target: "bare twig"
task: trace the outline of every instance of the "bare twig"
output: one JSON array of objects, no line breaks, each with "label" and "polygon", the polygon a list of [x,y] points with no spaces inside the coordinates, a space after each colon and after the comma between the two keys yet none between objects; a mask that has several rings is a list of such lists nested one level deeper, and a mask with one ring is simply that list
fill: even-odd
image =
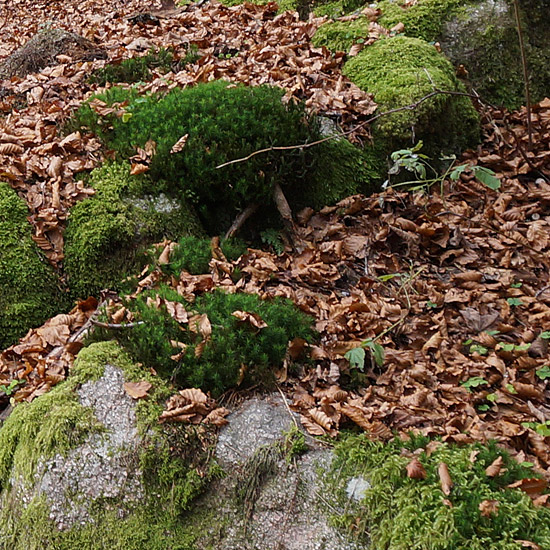
[{"label": "bare twig", "polygon": [[129,328],[133,328],[137,326],[145,324],[144,320],[133,323],[118,324],[114,323],[107,323],[101,322],[92,318],[91,321],[92,324],[101,328],[104,328],[118,330]]},{"label": "bare twig", "polygon": [[531,106],[530,90],[528,69],[524,43],[523,33],[520,14],[519,0],[514,0],[514,7],[517,30],[522,64],[525,93],[527,116],[527,124],[529,145],[529,149],[532,149],[533,141]]},{"label": "bare twig", "polygon": [[240,229],[247,219],[255,213],[259,207],[259,204],[253,203],[246,207],[236,218],[226,233],[224,237],[226,239],[233,237]]},{"label": "bare twig", "polygon": [[479,101],[479,96],[465,92],[449,91],[436,89],[431,92],[418,100],[418,101],[402,107],[396,108],[374,115],[361,123],[346,131],[335,133],[316,141],[297,145],[285,146],[274,146],[255,151],[247,156],[223,163],[215,167],[218,169],[231,165],[247,161],[257,155],[273,151],[280,151],[300,149],[306,149],[334,139],[338,139],[349,135],[355,132],[380,118],[399,112],[416,109],[423,103],[433,97],[443,94],[448,95],[469,97]]}]

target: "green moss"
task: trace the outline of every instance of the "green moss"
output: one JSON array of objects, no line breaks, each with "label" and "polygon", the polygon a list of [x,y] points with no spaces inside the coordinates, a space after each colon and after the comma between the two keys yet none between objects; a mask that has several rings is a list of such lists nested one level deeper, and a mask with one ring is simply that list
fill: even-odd
[{"label": "green moss", "polygon": [[404,33],[408,36],[422,39],[428,42],[437,40],[440,36],[443,30],[445,23],[468,1],[460,0],[420,0],[406,8],[401,7],[405,4],[405,0],[384,0],[377,5],[382,10],[382,16],[379,20],[379,23],[389,29],[402,22],[405,26]]},{"label": "green moss", "polygon": [[86,297],[91,294],[96,294],[103,288],[118,288],[125,276],[137,272],[144,259],[141,253],[151,243],[167,238],[176,238],[185,235],[201,233],[200,225],[193,212],[184,199],[175,199],[160,193],[163,189],[160,183],[155,187],[151,179],[144,176],[131,176],[129,164],[124,162],[108,164],[91,172],[89,183],[97,190],[95,195],[76,204],[71,210],[65,238],[65,267],[70,288],[74,296]]},{"label": "green moss", "polygon": [[[413,450],[422,446],[414,441],[408,444],[397,441],[385,445],[371,442],[363,435],[345,437],[335,448],[336,458],[332,465],[331,486],[345,487],[347,479],[360,476],[370,483],[363,499],[357,504],[348,503],[348,512],[333,519],[343,528],[354,531],[356,536],[366,541],[368,531],[372,550],[408,550],[412,548],[420,550],[520,550],[519,540],[530,540],[543,548],[550,547],[550,509],[536,508],[529,497],[521,491],[508,489],[507,485],[516,480],[533,476],[533,472],[515,463],[508,454],[494,445],[484,446],[478,444],[461,447],[442,444],[429,455],[422,451],[418,457],[427,472],[426,480],[414,480],[408,477],[405,469],[410,459],[402,454],[403,447]],[[442,492],[437,468],[442,461],[447,465],[455,487],[447,498]],[[499,503],[497,512],[489,517],[482,516],[479,506],[483,500],[495,500]],[[500,475],[493,478],[486,477],[485,470],[498,457],[502,457],[504,465]],[[471,457],[473,450],[478,454],[472,463]],[[347,500],[343,490],[340,498]],[[446,497],[453,505],[443,502]]]},{"label": "green moss", "polygon": [[[345,64],[344,73],[362,89],[373,94],[381,112],[406,106],[418,101],[436,88],[447,91],[463,91],[463,86],[457,81],[451,63],[431,45],[419,39],[403,37],[395,37],[376,41]],[[391,150],[423,139],[426,153],[436,158],[442,153],[458,153],[479,141],[479,118],[469,98],[440,94],[422,103],[415,110],[406,110],[382,117],[375,125],[375,144],[377,136],[387,142]]]},{"label": "green moss", "polygon": [[328,205],[332,205],[344,198],[358,193],[369,194],[375,191],[385,172],[385,150],[377,145],[369,145],[362,149],[353,145],[346,139],[334,139],[321,144],[317,153],[318,161],[311,179],[311,183],[301,198],[296,194],[293,198],[293,202],[297,207],[308,206],[318,209]]},{"label": "green moss", "polygon": [[31,480],[39,458],[49,458],[57,454],[64,454],[79,444],[91,431],[100,429],[91,410],[80,405],[76,396],[73,383],[63,383],[31,403],[21,403],[16,407],[2,426],[0,433],[0,489],[6,490],[11,476],[21,477],[27,482]]},{"label": "green moss", "polygon": [[366,39],[369,31],[369,21],[367,17],[362,16],[357,19],[352,21],[336,21],[326,23],[319,28],[312,39],[312,43],[317,47],[325,46],[330,50],[335,52],[340,51],[348,52],[352,45]]},{"label": "green moss", "polygon": [[48,318],[62,310],[65,300],[57,285],[59,284],[53,270],[32,240],[31,227],[28,221],[29,212],[26,205],[6,183],[0,183],[0,350],[14,343],[30,329],[39,326]]},{"label": "green moss", "polygon": [[[135,360],[155,369],[163,378],[172,378],[185,387],[198,387],[217,395],[239,384],[262,384],[266,386],[273,382],[273,368],[278,368],[285,356],[288,342],[296,337],[312,339],[311,319],[295,307],[290,301],[277,298],[273,300],[261,300],[257,295],[241,294],[229,294],[219,291],[205,294],[191,304],[170,288],[162,287],[158,290],[142,294],[127,304],[137,320],[145,322],[130,329],[113,333],[105,329],[95,331],[91,338],[95,340],[115,337]],[[154,303],[157,299],[183,303],[189,317],[195,315],[206,315],[212,327],[212,333],[205,343],[202,335],[194,325],[192,329],[186,329],[170,316],[163,305],[157,308],[147,300],[152,297]],[[237,311],[258,315],[268,326],[258,330],[250,323],[240,321],[232,314]],[[185,350],[177,360],[172,359],[182,349],[173,347],[172,342],[181,342]]]}]

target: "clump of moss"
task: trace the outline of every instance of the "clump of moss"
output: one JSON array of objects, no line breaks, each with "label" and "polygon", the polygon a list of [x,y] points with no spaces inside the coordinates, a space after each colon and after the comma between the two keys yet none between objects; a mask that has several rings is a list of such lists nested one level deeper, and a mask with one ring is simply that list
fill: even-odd
[{"label": "clump of moss", "polygon": [[[306,143],[318,137],[314,122],[306,117],[303,106],[282,103],[283,90],[266,86],[255,87],[231,86],[222,81],[214,81],[186,89],[176,88],[164,96],[153,94],[138,98],[132,90],[111,89],[107,94],[97,96],[109,103],[123,99],[129,100],[125,117],[111,117],[107,122],[113,129],[108,131],[105,126],[98,132],[107,145],[123,158],[132,155],[135,146],[143,146],[150,138],[156,142],[156,153],[151,162],[150,173],[152,178],[170,181],[197,205],[197,209],[207,228],[215,233],[223,219],[226,229],[238,210],[253,201],[270,202],[273,183],[278,182],[292,189],[293,185],[303,185],[311,157],[309,150],[273,151],[258,155],[244,162],[217,169],[219,164],[245,156],[255,151],[273,146]],[[85,104],[76,114],[77,120],[93,129],[98,129],[97,115]],[[187,133],[188,138],[181,152],[171,153],[173,146]]]},{"label": "clump of moss", "polygon": [[[340,51],[348,52],[352,45],[361,41],[365,41],[369,33],[369,20],[366,16],[361,16],[352,21],[341,21],[327,22],[318,29],[312,39],[312,43],[317,47],[325,46],[330,50],[335,52]],[[330,7],[324,9],[334,9],[331,5]]]},{"label": "clump of moss", "polygon": [[8,184],[0,182],[0,350],[14,343],[31,328],[41,325],[46,319],[59,312],[63,307],[65,299],[58,287],[58,282],[53,270],[32,239],[31,234],[31,227],[28,221],[29,212],[23,200],[18,197]]},{"label": "clump of moss", "polygon": [[90,294],[96,294],[103,288],[118,288],[124,277],[137,271],[144,259],[140,253],[149,245],[164,238],[177,238],[183,235],[200,234],[201,228],[192,209],[182,197],[172,197],[163,193],[161,184],[154,185],[149,176],[130,176],[130,165],[126,162],[108,164],[95,170],[90,174],[89,183],[96,191],[95,195],[76,204],[71,210],[65,237],[65,267],[70,288],[74,296],[86,297]]},{"label": "clump of moss", "polygon": [[[181,238],[171,255],[169,264],[160,266],[164,272],[178,276],[184,270],[192,274],[201,274],[209,272],[209,263],[212,258],[212,243],[210,239],[198,237],[190,236]],[[227,260],[232,261],[238,258],[248,250],[245,243],[237,239],[222,240],[220,242],[220,247]]]},{"label": "clump of moss", "polygon": [[139,57],[135,57],[123,60],[118,63],[112,63],[94,72],[90,78],[90,82],[104,86],[108,83],[134,83],[142,81],[149,81],[152,77],[152,70],[157,70],[162,73],[166,73],[172,70],[180,70],[189,63],[193,63],[199,58],[198,49],[194,46],[190,46],[186,55],[182,58],[176,61],[172,50],[163,48],[157,50],[151,49],[146,55]]},{"label": "clump of moss", "polygon": [[[463,91],[463,86],[457,81],[451,63],[431,45],[419,39],[398,36],[379,40],[346,63],[344,73],[362,89],[373,94],[381,112],[413,104],[437,89],[445,91]],[[376,136],[388,143],[390,151],[419,140],[423,140],[427,153],[436,158],[442,153],[457,153],[477,143],[479,139],[479,117],[468,97],[440,94],[423,102],[415,110],[405,110],[380,118],[375,125]]]},{"label": "clump of moss", "polygon": [[467,2],[459,0],[422,0],[405,7],[405,0],[384,0],[377,5],[383,13],[378,22],[387,28],[391,28],[400,22],[405,25],[404,33],[408,36],[419,38],[429,42],[439,38],[444,28],[445,23],[451,19],[460,9]]},{"label": "clump of moss", "polygon": [[[281,365],[286,353],[288,342],[297,337],[309,340],[313,339],[312,319],[294,306],[290,301],[281,299],[261,300],[257,295],[241,294],[229,294],[219,291],[205,294],[191,304],[169,288],[162,289],[141,295],[126,305],[141,324],[115,334],[118,342],[138,361],[155,369],[162,377],[171,377],[184,386],[198,387],[217,395],[239,384],[251,384],[260,383],[267,385],[273,382],[273,369]],[[187,324],[181,325],[169,315],[164,305],[156,306],[157,298],[183,304],[191,321]],[[268,324],[263,328],[255,327],[251,322],[241,320],[233,314],[240,311],[254,316]],[[212,335],[204,336],[198,324],[209,321]],[[92,338],[103,339],[112,336],[107,330],[96,330]]]},{"label": "clump of moss", "polygon": [[[406,467],[410,460],[401,451],[406,447],[409,451],[423,447],[422,442],[413,440],[407,444],[399,440],[386,444],[370,442],[364,435],[350,435],[337,445],[330,483],[341,487],[343,480],[361,477],[370,483],[362,499],[356,504],[349,503],[348,513],[333,519],[342,527],[354,531],[357,537],[364,540],[370,539],[370,547],[374,550],[429,550],[520,550],[519,540],[528,540],[544,548],[550,546],[550,509],[541,507],[536,508],[527,494],[517,489],[510,489],[506,486],[519,479],[533,477],[533,471],[516,463],[509,455],[494,444],[487,446],[477,444],[460,447],[442,443],[430,454],[420,452],[418,458],[427,472],[426,480],[412,479],[407,476]],[[437,468],[441,462],[447,464],[454,486],[449,497],[443,494]],[[497,457],[502,457],[503,467],[499,475],[491,478],[486,475],[485,470]],[[494,501],[498,503],[495,512],[485,517],[479,507],[482,501]]]}]

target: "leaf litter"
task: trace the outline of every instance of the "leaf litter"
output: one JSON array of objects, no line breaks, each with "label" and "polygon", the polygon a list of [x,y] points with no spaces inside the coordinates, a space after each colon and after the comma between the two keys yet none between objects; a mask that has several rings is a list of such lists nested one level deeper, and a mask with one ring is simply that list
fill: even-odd
[{"label": "leaf litter", "polygon": [[[278,254],[253,249],[234,262],[212,259],[210,273],[167,278],[158,267],[140,280],[135,295],[164,282],[189,300],[220,285],[227,291],[256,293],[263,297],[285,296],[314,317],[321,338],[317,345],[291,344],[306,349],[315,365],[302,367],[297,376],[284,375],[279,382],[310,434],[335,436],[345,425],[356,425],[374,439],[386,440],[411,431],[457,443],[499,441],[520,462],[528,461],[550,478],[548,386],[548,337],[550,314],[549,250],[550,156],[550,99],[533,107],[534,148],[529,149],[524,110],[512,113],[492,108],[484,113],[484,141],[477,151],[466,151],[462,160],[494,170],[503,183],[500,192],[488,189],[465,173],[426,194],[389,189],[370,197],[353,196],[318,212],[307,209],[297,214],[301,251]],[[57,23],[104,47],[110,61],[130,57],[155,46],[172,46],[179,54],[189,42],[197,46],[202,57],[185,69],[141,85],[142,91],[156,91],[221,78],[253,84],[274,83],[287,89],[287,99],[304,99],[309,107],[326,114],[337,114],[344,128],[352,128],[374,112],[375,103],[340,74],[342,58],[312,47],[309,40],[322,20],[299,21],[294,14],[277,15],[275,5],[228,8],[214,2],[174,9],[158,18],[159,25],[136,23],[129,16],[140,9],[135,0],[113,10],[109,2],[39,2],[4,5],[7,17],[0,57],[6,57],[31,38],[56,5],[60,7]],[[100,164],[104,156],[95,137],[76,132],[64,137],[58,131],[73,110],[98,87],[88,84],[89,74],[107,62],[74,60],[66,56],[40,73],[1,81],[0,110],[7,114],[0,123],[0,174],[28,201],[35,240],[55,266],[62,261],[63,228],[69,206],[92,193],[73,177]],[[15,401],[30,401],[64,379],[99,306],[93,298],[79,303],[68,315],[57,315],[3,352],[0,358],[0,384],[23,379],[27,383],[15,391]],[[222,426],[228,411],[197,389],[184,389],[170,399],[160,421],[210,422]],[[208,346],[209,319],[189,319],[186,312],[172,303],[171,315],[201,332]],[[534,478],[520,481],[518,488],[538,496],[548,483]],[[101,305],[110,307],[112,322],[132,322],[112,297]],[[452,480],[444,463],[438,468],[444,493],[451,492]],[[261,330],[263,321],[244,311],[234,315]],[[409,466],[410,477],[423,478],[422,465],[415,458]],[[159,264],[168,262],[175,244],[164,242]],[[363,348],[363,363],[347,361],[347,352]],[[366,342],[376,343],[385,353],[377,360]],[[482,503],[486,516],[494,512],[493,502]],[[500,464],[492,464],[487,475],[499,475]],[[243,276],[236,284],[231,277],[237,268]],[[129,388],[145,399],[145,388]]]}]

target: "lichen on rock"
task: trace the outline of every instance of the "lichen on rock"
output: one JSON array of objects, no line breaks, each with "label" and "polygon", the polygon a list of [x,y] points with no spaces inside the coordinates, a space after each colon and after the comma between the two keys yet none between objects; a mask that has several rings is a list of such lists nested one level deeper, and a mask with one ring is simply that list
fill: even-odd
[{"label": "lichen on rock", "polygon": [[63,293],[58,287],[59,283],[53,270],[32,239],[31,226],[28,221],[29,211],[24,202],[8,184],[0,182],[0,350],[13,344],[31,328],[38,326],[61,309],[65,301]]}]

